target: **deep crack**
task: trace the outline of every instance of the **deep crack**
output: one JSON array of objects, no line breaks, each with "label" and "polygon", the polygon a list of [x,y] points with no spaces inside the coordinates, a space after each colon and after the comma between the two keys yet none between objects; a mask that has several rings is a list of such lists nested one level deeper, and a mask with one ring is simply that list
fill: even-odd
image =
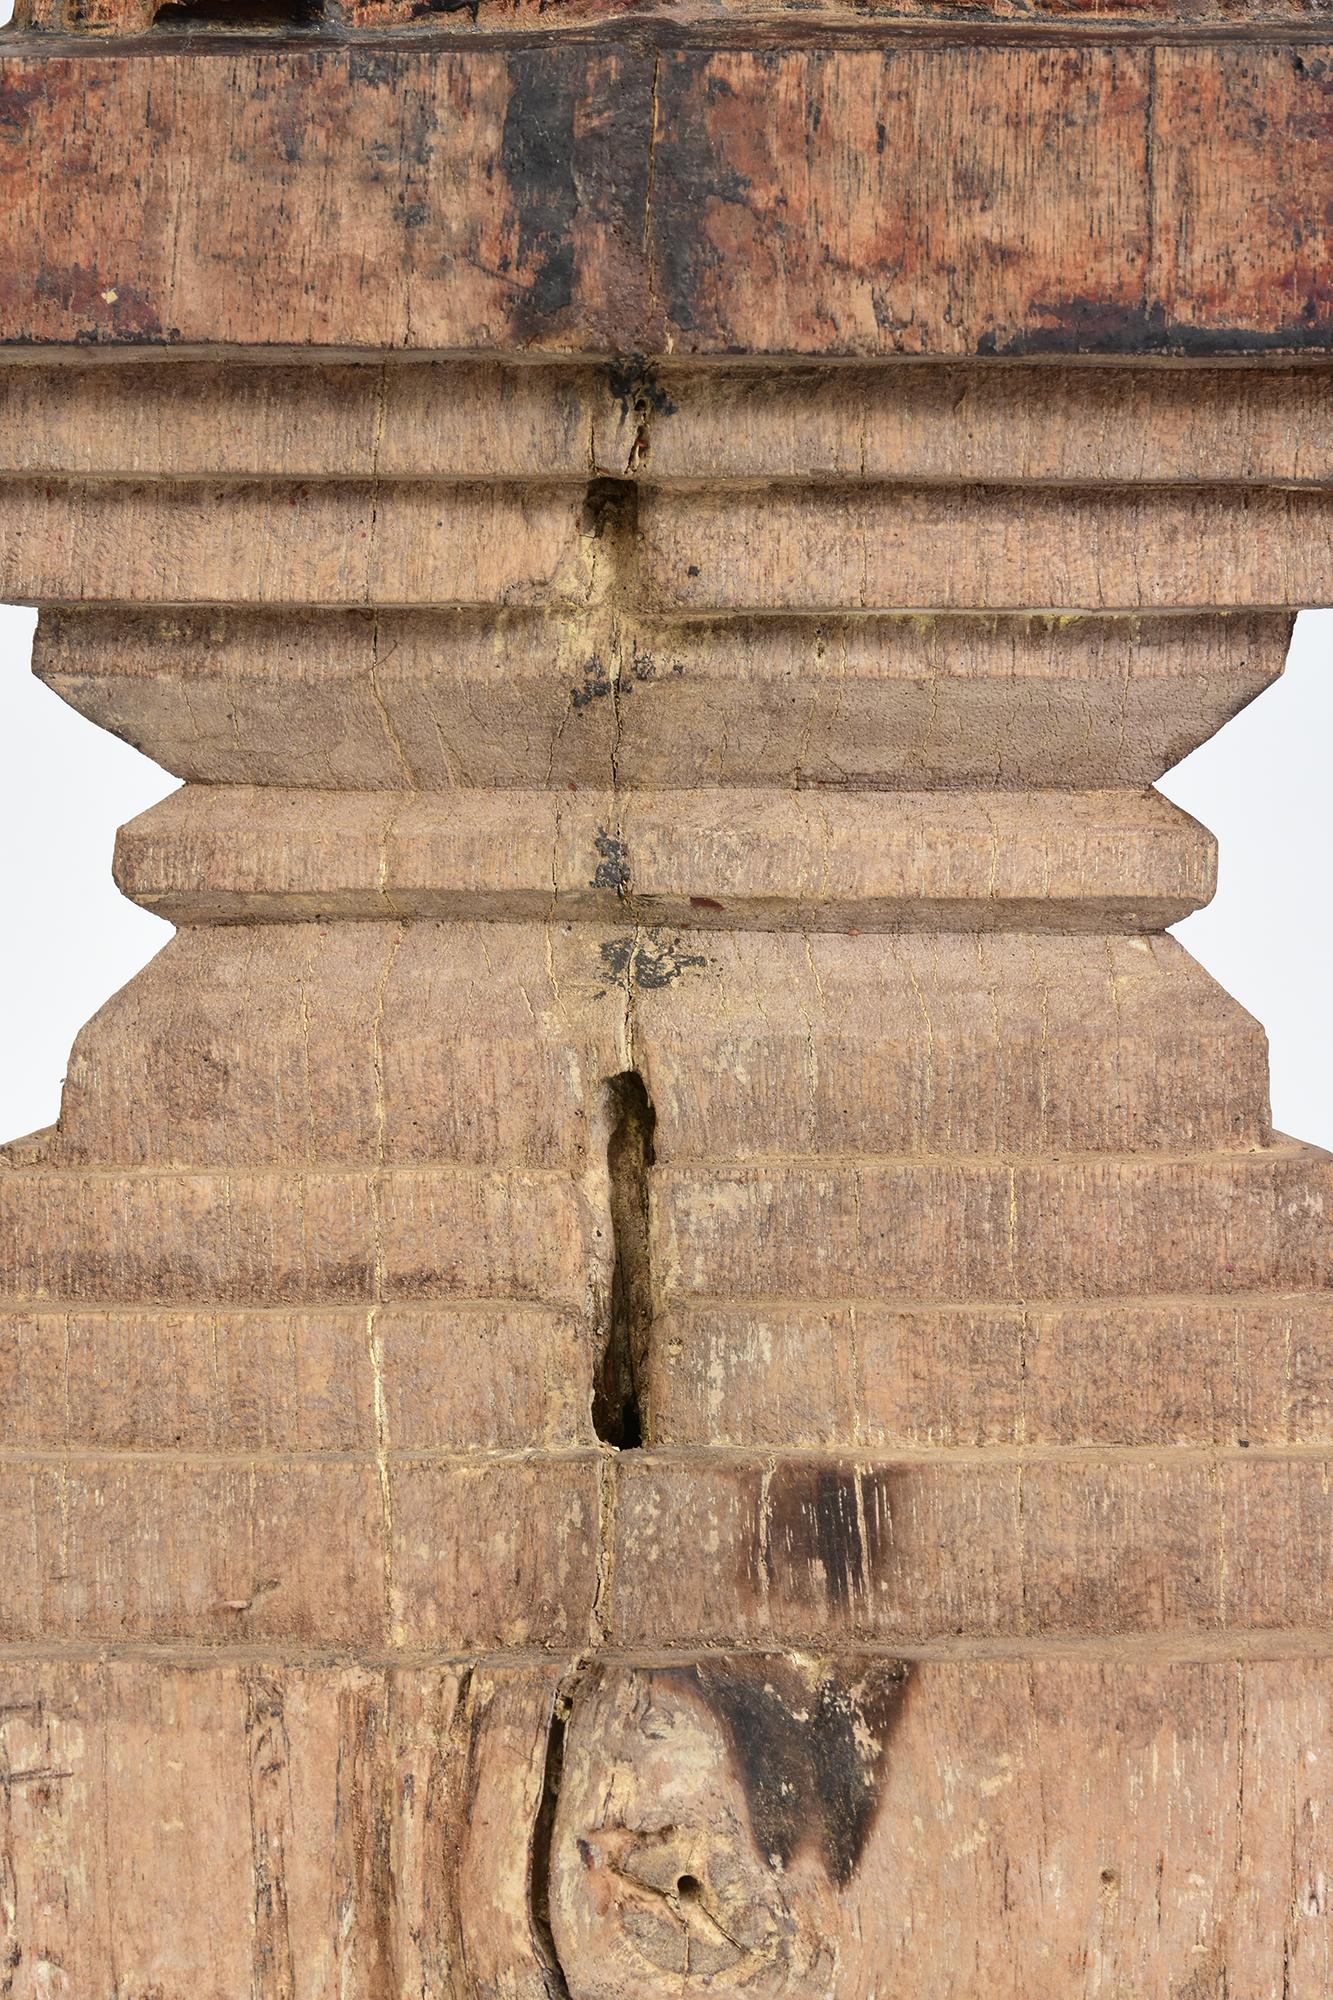
[{"label": "deep crack", "polygon": [[566,1733],[575,1677],[562,1682],[556,1690],[547,1736],[541,1795],[533,1824],[528,1885],[529,1919],[533,1942],[550,2000],[573,2000],[556,1945],[550,1907],[550,1878],[554,1827],[563,1770]]},{"label": "deep crack", "polygon": [[607,1084],[610,1125],[607,1153],[610,1215],[614,1249],[607,1332],[599,1358],[593,1398],[593,1425],[598,1439],[620,1451],[639,1448],[644,1436],[643,1384],[652,1307],[649,1232],[649,1170],[653,1164],[656,1115],[641,1074],[630,1069],[609,1080]]}]

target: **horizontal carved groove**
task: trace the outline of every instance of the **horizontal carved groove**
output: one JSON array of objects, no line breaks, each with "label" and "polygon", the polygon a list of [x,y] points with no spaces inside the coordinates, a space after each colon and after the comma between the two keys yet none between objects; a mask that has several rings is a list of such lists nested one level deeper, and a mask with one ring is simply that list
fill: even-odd
[{"label": "horizontal carved groove", "polygon": [[[733,1158],[716,1152],[664,1166],[660,1175],[680,1184],[717,1174],[753,1180],[771,1170],[793,1169],[806,1173],[856,1174],[896,1168],[953,1170],[969,1164],[986,1168],[1141,1168],[1150,1173],[1177,1167],[1236,1167],[1333,1163],[1333,1156],[1321,1148],[1277,1135],[1271,1143],[1215,1152],[1197,1148],[1119,1153],[1112,1149],[1008,1152],[932,1153],[921,1148],[905,1153],[834,1149],[811,1152],[752,1148]],[[565,1168],[524,1165],[521,1170],[485,1163],[439,1160],[383,1165],[369,1172],[364,1161],[323,1160],[236,1169],[247,1183],[259,1178],[288,1179],[292,1184],[365,1181],[402,1184],[438,1179],[442,1186],[556,1184],[569,1177]],[[0,1149],[0,1191],[19,1178],[39,1184],[56,1184],[71,1179],[93,1185],[106,1180],[125,1183],[220,1178],[189,1164],[138,1163],[72,1164],[47,1154],[48,1133]]]},{"label": "horizontal carved groove", "polygon": [[1065,491],[970,487],[954,490],[871,487],[835,492],[781,487],[764,492],[645,493],[640,500],[645,594],[672,611],[911,610],[1172,609],[1317,605],[1333,599],[1333,502],[1318,493],[1202,489]]},{"label": "horizontal carved groove", "polygon": [[294,0],[253,0],[250,15],[223,16],[226,0],[204,0],[195,22],[152,0],[18,0],[11,25],[20,32],[41,30],[44,49],[68,58],[111,52],[170,59],[187,28],[186,50],[193,57],[268,49],[361,49],[369,55],[568,44],[590,48],[642,43],[646,35],[664,49],[767,50],[881,49],[907,42],[916,47],[1031,48],[1319,45],[1327,39],[1327,21],[1317,0],[1104,0],[1071,14],[1067,0],[1036,0],[1022,14],[995,0],[960,15],[955,0],[878,0],[873,12],[844,0],[722,0],[653,0],[641,9],[624,0],[572,0],[557,18],[537,0],[507,0],[492,11],[446,0],[423,11],[418,0],[317,0],[309,19],[278,21],[275,9]]},{"label": "horizontal carved groove", "polygon": [[509,0],[493,9],[441,0],[427,8],[418,0],[333,0],[245,0],[230,12],[224,0],[21,0],[15,16],[18,27],[69,36],[74,49],[88,36],[95,48],[112,38],[134,38],[143,52],[161,44],[152,27],[193,31],[191,53],[207,47],[210,34],[240,43],[281,30],[304,42],[324,33],[328,45],[393,45],[406,30],[410,46],[484,45],[488,40],[526,35],[545,41],[613,38],[647,29],[667,42],[790,46],[854,36],[861,46],[901,36],[946,35],[951,43],[995,40],[1068,44],[1120,35],[1159,38],[1272,38],[1319,33],[1324,18],[1318,0],[1099,0],[1071,15],[1067,0],[1033,0],[1020,11],[1001,0],[985,0],[961,18],[951,0],[878,0],[872,11],[843,0],[752,0],[656,0],[641,9],[621,0],[574,0],[555,17],[537,0]]},{"label": "horizontal carved groove", "polygon": [[339,364],[138,360],[53,368],[24,363],[0,367],[0,477],[57,476],[180,483],[202,480],[586,481],[599,475],[630,479],[641,485],[804,481],[1093,485],[1121,483],[1326,485],[1333,480],[1333,381],[1324,369],[1014,365],[845,366],[820,372],[736,367],[508,366],[493,363],[393,361]]},{"label": "horizontal carved groove", "polygon": [[1333,1435],[1333,1293],[1271,1297],[1116,1299],[1060,1307],[908,1304],[742,1305],[723,1299],[676,1304],[658,1320],[645,1392],[654,1417],[654,1445],[707,1443],[772,1450],[842,1444],[925,1452],[1231,1446],[1245,1452]]},{"label": "horizontal carved groove", "polygon": [[[181,1642],[170,1640],[41,1640],[0,1642],[0,1664],[13,1668],[148,1667],[155,1671],[211,1669],[222,1675],[255,1666],[297,1673],[393,1672],[457,1668],[508,1671],[537,1669],[547,1674],[587,1661],[586,1649],[525,1646],[463,1650],[437,1646],[302,1645],[283,1640]],[[846,1644],[858,1656],[946,1665],[1061,1664],[1094,1668],[1104,1662],[1160,1666],[1333,1661],[1333,1628],[1293,1627],[1278,1629],[1080,1635],[979,1637],[856,1639]],[[597,1663],[604,1668],[669,1668],[732,1657],[760,1661],[781,1655],[774,1641],[729,1641],[723,1644],[686,1642],[678,1647],[599,1645]],[[826,1647],[826,1657],[837,1659],[842,1648],[836,1643]]]},{"label": "horizontal carved groove", "polygon": [[693,791],[564,797],[557,793],[342,794],[212,787],[180,790],[122,832],[117,849],[116,880],[134,900],[180,923],[309,917],[623,921],[711,928],[1160,931],[1207,900],[1215,886],[1212,837],[1155,793],[798,794]]},{"label": "horizontal carved groove", "polygon": [[369,1303],[376,1299],[489,1298],[502,1302],[582,1309],[609,1258],[606,1230],[583,1188],[569,1173],[432,1169],[418,1172],[194,1173],[40,1173],[17,1168],[0,1174],[0,1298],[80,1302],[134,1297],[189,1306],[210,1303]]},{"label": "horizontal carved groove", "polygon": [[441,487],[405,481],[338,485],[248,484],[150,484],[0,481],[0,592],[9,602],[126,600],[139,604],[190,602],[263,605],[468,604],[585,604],[591,594],[592,566],[582,527],[582,490],[566,487],[473,485]]},{"label": "horizontal carved groove", "polygon": [[[0,1314],[0,1443],[6,1448],[275,1453],[571,1451],[595,1445],[591,1418],[593,1339],[586,1315],[537,1307],[451,1300],[447,1306],[362,1306],[362,1310],[254,1307],[234,1312],[142,1307],[113,1310],[8,1310]],[[374,1310],[375,1366],[368,1342]]]},{"label": "horizontal carved groove", "polygon": [[[607,1453],[640,1448],[594,1443],[583,1446],[379,1448],[370,1440],[361,1449],[179,1449],[174,1447],[0,1446],[0,1466],[35,1469],[68,1467],[77,1472],[127,1468],[148,1475],[177,1468],[236,1470],[294,1467],[365,1468],[384,1461],[404,1469],[421,1468],[477,1475],[523,1467],[609,1465]],[[1328,1440],[1300,1442],[1118,1445],[1097,1444],[892,1447],[855,1446],[843,1440],[826,1447],[841,1459],[854,1450],[857,1462],[871,1472],[907,1468],[950,1468],[962,1472],[1003,1467],[1065,1466],[1086,1471],[1141,1467],[1177,1469],[1239,1465],[1329,1465]],[[703,1471],[754,1467],[754,1451],[746,1446],[653,1443],[652,1463],[686,1463]],[[813,1453],[809,1444],[764,1447],[764,1465],[811,1464]]]},{"label": "horizontal carved groove", "polygon": [[719,1171],[658,1169],[654,1177],[654,1263],[663,1304],[697,1294],[755,1300],[845,1298],[909,1304],[916,1300],[1078,1301],[1132,1292],[1206,1292],[1322,1288],[1333,1265],[1333,1160],[1314,1149],[1283,1149],[1271,1155],[1205,1157],[1162,1166],[1146,1156],[1130,1161],[917,1164],[825,1165],[819,1162]]},{"label": "horizontal carved groove", "polygon": [[621,560],[610,537],[604,551],[579,487],[540,485],[439,485],[399,480],[345,485],[0,480],[0,589],[10,601],[311,607],[590,606],[617,574],[622,600],[672,614],[915,611],[1118,612],[1294,608],[1333,599],[1333,493],[1252,488],[809,487],[649,489],[640,494],[637,559]]}]

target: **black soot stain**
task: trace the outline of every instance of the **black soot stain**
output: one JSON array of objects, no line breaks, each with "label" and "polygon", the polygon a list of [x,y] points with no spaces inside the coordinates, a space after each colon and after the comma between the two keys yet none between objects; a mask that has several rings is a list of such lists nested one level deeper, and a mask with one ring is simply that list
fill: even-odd
[{"label": "black soot stain", "polygon": [[848,1669],[811,1680],[785,1659],[746,1660],[731,1656],[678,1671],[681,1684],[692,1683],[723,1727],[744,1790],[755,1842],[774,1865],[788,1866],[800,1850],[815,1846],[831,1882],[844,1889],[856,1874],[878,1810],[889,1746],[905,1708],[912,1670],[909,1663],[883,1660],[848,1662]]},{"label": "black soot stain", "polygon": [[651,929],[636,936],[627,935],[606,940],[599,945],[599,956],[609,983],[619,984],[628,980],[641,990],[658,990],[671,986],[687,969],[707,967],[709,961],[705,955],[686,951],[677,935]]},{"label": "black soot stain", "polygon": [[590,886],[601,889],[611,889],[623,897],[628,893],[631,877],[628,848],[624,841],[612,835],[604,828],[598,828],[594,836],[595,846],[599,857]]},{"label": "black soot stain", "polygon": [[575,229],[580,206],[574,168],[581,71],[558,45],[554,50],[524,51],[510,63],[511,86],[502,135],[500,161],[519,219],[518,266],[528,283],[521,317],[524,331],[535,332],[571,306],[575,275]]},{"label": "black soot stain", "polygon": [[812,1571],[820,1574],[830,1607],[846,1613],[858,1593],[865,1597],[887,1553],[891,1542],[891,1470],[798,1461],[777,1465],[770,1480],[766,1564],[769,1584],[808,1593]]}]

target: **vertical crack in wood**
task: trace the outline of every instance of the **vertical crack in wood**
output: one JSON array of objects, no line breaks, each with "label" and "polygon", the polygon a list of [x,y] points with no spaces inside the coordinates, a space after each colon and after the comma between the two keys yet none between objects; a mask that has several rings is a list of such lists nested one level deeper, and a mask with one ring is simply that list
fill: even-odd
[{"label": "vertical crack in wood", "polygon": [[572,2000],[571,1990],[557,1951],[551,1913],[551,1864],[554,1827],[564,1763],[566,1732],[575,1688],[584,1668],[580,1667],[558,1685],[554,1697],[546,1743],[542,1790],[532,1830],[528,1884],[529,1919],[533,1943],[550,2000]]},{"label": "vertical crack in wood", "polygon": [[652,1308],[649,1215],[649,1171],[653,1163],[656,1115],[641,1074],[630,1069],[608,1080],[609,1133],[607,1154],[610,1215],[614,1250],[607,1329],[594,1383],[593,1422],[597,1437],[618,1451],[639,1448],[646,1430],[641,1397]]}]

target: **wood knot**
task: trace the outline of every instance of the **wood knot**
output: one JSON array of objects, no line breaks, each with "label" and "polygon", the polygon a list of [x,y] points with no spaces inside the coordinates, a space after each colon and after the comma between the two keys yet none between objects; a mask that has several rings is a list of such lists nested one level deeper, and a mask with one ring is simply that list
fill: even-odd
[{"label": "wood knot", "polygon": [[835,1990],[845,1891],[875,1809],[887,1737],[906,1685],[904,1671],[887,1662],[858,1677],[832,1676],[787,1659],[726,1659],[687,1668],[605,1671],[580,1690],[569,1719],[551,1853],[550,1915],[553,1939],[572,2000],[666,2000],[694,1990],[766,2000],[828,2000]]}]

